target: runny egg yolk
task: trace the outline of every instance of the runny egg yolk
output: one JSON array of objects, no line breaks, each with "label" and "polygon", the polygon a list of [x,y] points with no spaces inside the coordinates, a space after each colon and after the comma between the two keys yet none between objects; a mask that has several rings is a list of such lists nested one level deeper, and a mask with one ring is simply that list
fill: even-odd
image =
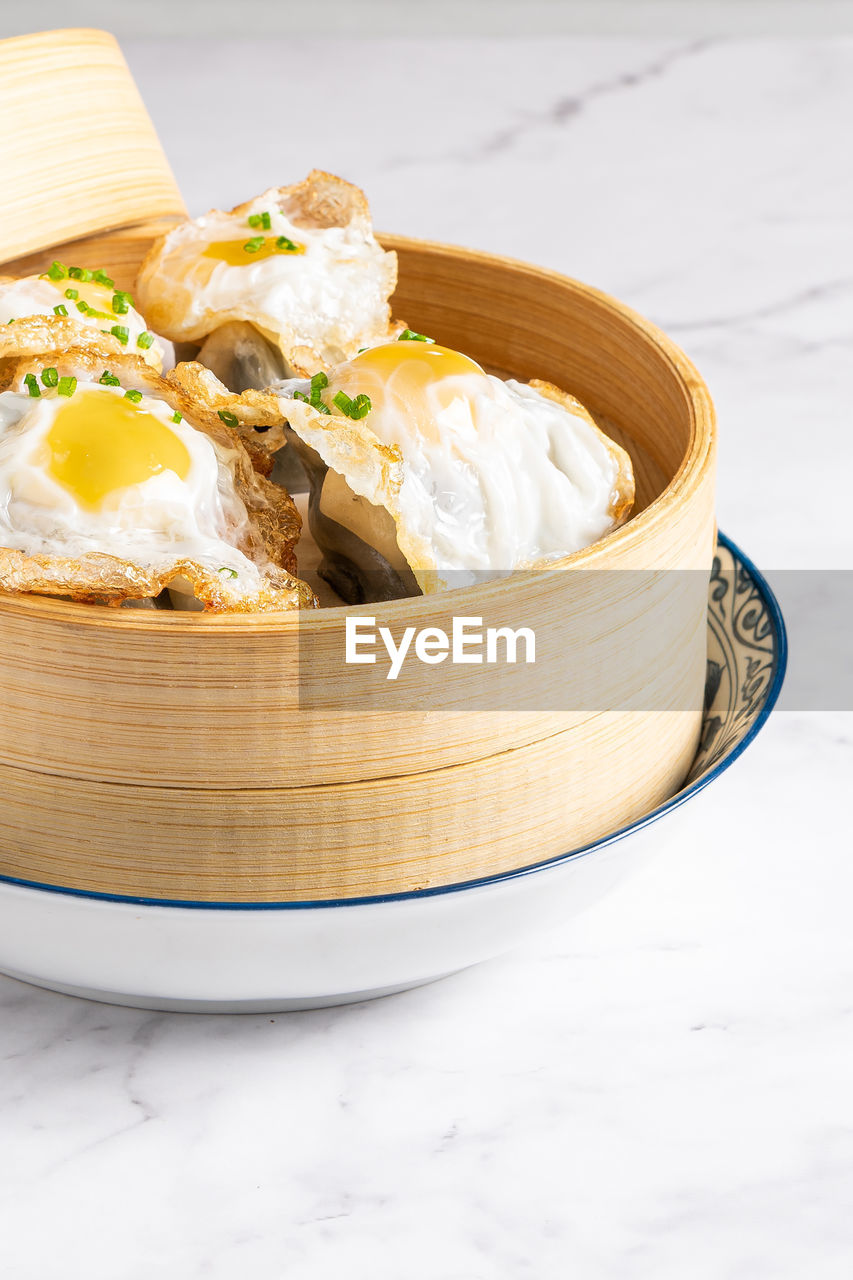
[{"label": "runny egg yolk", "polygon": [[369,348],[338,369],[330,387],[331,395],[325,398],[331,405],[333,393],[342,389],[351,397],[361,394],[369,395],[373,409],[381,410],[395,405],[423,422],[442,410],[455,399],[470,393],[473,379],[482,384],[478,389],[488,391],[489,383],[485,372],[475,361],[456,351],[436,344],[413,340],[404,340]]},{"label": "runny egg yolk", "polygon": [[[85,319],[87,315],[92,319],[109,320],[115,323],[122,323],[121,316],[113,311],[112,302],[115,290],[93,281],[80,281],[70,278],[55,280],[45,277],[56,288],[60,296],[59,302],[64,305],[69,316],[78,319]],[[77,295],[73,299],[67,296],[70,291]]]},{"label": "runny egg yolk", "polygon": [[160,419],[118,395],[99,389],[77,394],[57,412],[46,438],[49,455],[48,469],[52,476],[84,506],[96,510],[112,491],[137,485],[165,471],[173,471],[184,481],[190,469],[190,455],[184,443]]},{"label": "runny egg yolk", "polygon": [[305,252],[305,246],[291,241],[286,237],[269,236],[264,238],[259,236],[247,240],[215,241],[207,245],[203,252],[202,256],[224,262],[232,266],[242,266],[258,260],[281,255],[291,256]]}]

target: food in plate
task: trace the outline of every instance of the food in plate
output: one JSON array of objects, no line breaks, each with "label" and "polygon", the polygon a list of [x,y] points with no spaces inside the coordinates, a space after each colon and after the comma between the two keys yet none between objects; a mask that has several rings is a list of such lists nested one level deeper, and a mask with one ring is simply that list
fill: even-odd
[{"label": "food in plate", "polygon": [[238,433],[233,397],[195,396],[196,377],[190,365],[161,378],[138,358],[98,349],[32,352],[16,326],[0,334],[0,527],[0,586],[8,592],[30,592],[112,604],[169,599],[171,606],[243,613],[315,606],[312,590],[297,578],[294,548],[302,522],[288,493],[260,475]]},{"label": "food in plate", "polygon": [[359,348],[379,342],[392,332],[388,299],[396,284],[396,254],[384,251],[374,238],[367,202],[361,190],[330,174],[314,171],[300,184],[270,190],[229,212],[215,211],[177,226],[155,243],[140,268],[136,289],[140,304],[153,329],[176,343],[199,345],[198,358],[234,392],[268,386],[276,377],[305,376],[353,357]]},{"label": "food in plate", "polygon": [[164,348],[135,306],[130,293],[116,289],[113,279],[104,271],[71,266],[55,260],[45,273],[20,278],[0,277],[0,325],[23,325],[33,340],[37,338],[49,348],[60,349],[73,346],[84,348],[94,342],[104,349],[117,354],[126,351],[137,355],[158,372],[163,368]]},{"label": "food in plate", "polygon": [[291,381],[277,389],[282,412],[296,438],[313,483],[309,515],[312,531],[326,558],[322,572],[347,602],[433,592],[541,565],[583,549],[625,520],[635,497],[630,457],[602,431],[580,402],[546,382],[504,381],[485,372],[474,360],[406,330],[400,339],[366,349],[346,362],[307,381]]}]

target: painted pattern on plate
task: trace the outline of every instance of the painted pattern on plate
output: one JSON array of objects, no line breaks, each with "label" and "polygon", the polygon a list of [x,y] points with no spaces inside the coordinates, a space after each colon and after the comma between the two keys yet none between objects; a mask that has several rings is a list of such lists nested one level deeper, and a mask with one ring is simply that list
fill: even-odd
[{"label": "painted pattern on plate", "polygon": [[762,709],[776,672],[779,660],[779,638],[766,600],[751,573],[721,541],[717,547],[709,584],[708,621],[708,658],[705,700],[705,717],[698,753],[684,785],[692,784],[722,759],[743,737]]}]

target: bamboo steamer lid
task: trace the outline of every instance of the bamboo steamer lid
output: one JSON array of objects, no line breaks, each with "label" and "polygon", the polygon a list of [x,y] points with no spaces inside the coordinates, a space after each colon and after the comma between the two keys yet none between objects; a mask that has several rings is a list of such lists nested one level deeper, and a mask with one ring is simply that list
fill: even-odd
[{"label": "bamboo steamer lid", "polygon": [[5,187],[0,208],[0,263],[79,238],[156,219],[185,217],[185,206],[151,120],[113,35],[88,28],[46,32],[0,41],[0,162]]}]

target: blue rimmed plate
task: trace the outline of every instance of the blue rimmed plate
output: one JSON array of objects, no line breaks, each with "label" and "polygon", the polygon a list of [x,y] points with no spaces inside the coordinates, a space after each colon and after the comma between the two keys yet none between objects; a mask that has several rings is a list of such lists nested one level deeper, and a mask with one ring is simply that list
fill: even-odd
[{"label": "blue rimmed plate", "polygon": [[670,800],[628,826],[589,845],[535,864],[474,881],[395,895],[359,899],[255,904],[167,903],[86,893],[0,877],[0,972],[69,994],[138,1007],[195,1011],[270,1011],[344,1003],[414,987],[501,953],[558,919],[563,921],[602,895],[630,865],[680,834],[679,821],[690,821],[686,802],[721,775],[753,740],[778,699],[786,664],[785,630],[779,607],[763,577],[734,544],[721,534],[709,586],[706,709],[699,751],[683,788]]}]

